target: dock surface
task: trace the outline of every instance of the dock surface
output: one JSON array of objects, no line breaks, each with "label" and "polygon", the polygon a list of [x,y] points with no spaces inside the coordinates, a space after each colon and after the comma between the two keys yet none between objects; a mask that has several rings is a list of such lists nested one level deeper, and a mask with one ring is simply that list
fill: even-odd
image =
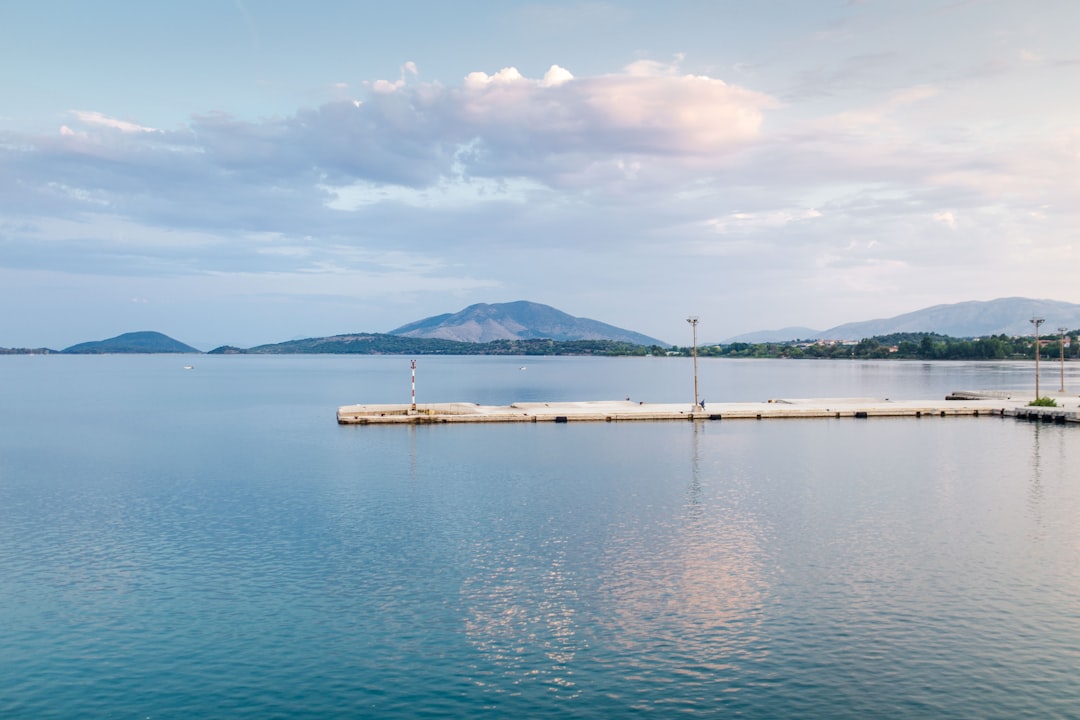
[{"label": "dock surface", "polygon": [[1003,417],[1008,416],[1057,422],[1080,422],[1080,397],[1057,397],[1058,408],[1027,407],[1028,398],[1013,397],[1006,393],[956,392],[941,400],[897,400],[865,398],[778,399],[758,402],[707,403],[703,408],[688,403],[647,403],[622,400],[563,402],[521,402],[503,406],[488,406],[462,402],[425,404],[375,404],[345,405],[337,410],[337,422],[344,425],[466,423],[552,422],[697,421],[711,421],[736,419],[861,418],[884,417],[950,417],[954,416]]}]

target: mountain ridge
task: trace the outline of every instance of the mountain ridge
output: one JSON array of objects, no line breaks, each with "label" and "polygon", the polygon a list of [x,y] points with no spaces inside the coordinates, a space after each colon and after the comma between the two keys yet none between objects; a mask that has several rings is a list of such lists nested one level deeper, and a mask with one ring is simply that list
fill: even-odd
[{"label": "mountain ridge", "polygon": [[432,338],[418,338],[376,333],[354,333],[334,336],[311,338],[257,346],[247,349],[224,345],[206,354],[327,354],[410,355],[646,355],[649,349],[645,346],[613,340],[583,340],[561,341],[542,338],[524,339],[504,339],[478,343]]},{"label": "mountain ridge", "polygon": [[500,340],[550,339],[557,341],[608,340],[648,346],[654,345],[668,347],[664,341],[588,318],[575,317],[548,305],[525,301],[492,304],[480,303],[471,305],[455,313],[446,313],[422,319],[391,330],[388,334],[405,337],[437,339],[482,343]]},{"label": "mountain ridge", "polygon": [[825,330],[815,330],[800,327],[757,331],[724,339],[723,344],[738,342],[780,342],[798,340],[860,340],[864,338],[909,332],[928,332],[960,338],[996,335],[1022,336],[1035,333],[1030,320],[1033,316],[1043,317],[1047,324],[1041,329],[1043,333],[1055,332],[1060,325],[1071,329],[1080,327],[1080,305],[1056,300],[1008,297],[985,301],[970,301],[936,305],[891,317],[845,323]]},{"label": "mountain ridge", "polygon": [[[247,349],[225,345],[208,352],[218,354],[261,352],[309,352],[356,352],[362,346],[372,347],[362,352],[393,353],[426,352],[451,353],[456,346],[469,355],[478,350],[467,345],[489,345],[492,352],[500,355],[515,347],[525,353],[540,351],[542,343],[570,344],[558,352],[571,352],[576,342],[583,353],[605,352],[620,343],[645,346],[671,347],[663,341],[601,322],[572,316],[546,305],[524,301],[500,304],[474,304],[457,313],[445,313],[401,326],[391,333],[355,333],[260,345]],[[1046,319],[1040,331],[1045,335],[1056,334],[1057,328],[1080,329],[1080,304],[1044,299],[1011,297],[985,301],[970,301],[936,305],[891,317],[842,324],[823,331],[797,326],[747,333],[725,339],[719,344],[816,340],[858,340],[901,333],[931,333],[958,338],[984,337],[994,335],[1029,336],[1035,333],[1030,320],[1035,315]],[[59,351],[46,348],[0,348],[0,354],[198,353],[202,351],[156,331],[139,331],[102,340],[79,343]],[[462,340],[447,336],[456,332],[479,338],[502,334],[497,340]],[[530,317],[538,320],[532,328],[524,322]],[[423,338],[425,331],[436,335]]]}]

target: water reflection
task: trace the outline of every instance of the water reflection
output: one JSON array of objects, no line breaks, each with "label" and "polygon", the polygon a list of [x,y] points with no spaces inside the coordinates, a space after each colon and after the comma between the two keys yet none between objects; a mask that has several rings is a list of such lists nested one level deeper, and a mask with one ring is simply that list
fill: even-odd
[{"label": "water reflection", "polygon": [[1028,486],[1028,509],[1034,526],[1033,533],[1036,538],[1041,537],[1044,520],[1043,506],[1044,502],[1044,489],[1042,479],[1042,466],[1040,440],[1042,429],[1042,423],[1033,423],[1031,462],[1032,469],[1030,482]]},{"label": "water reflection", "polygon": [[1059,486],[1063,477],[1075,477],[1075,473],[1070,471],[1069,452],[1075,447],[1077,427],[1039,422],[1022,423],[1030,428],[1030,451],[1028,455],[1028,463],[1030,467],[1030,480],[1027,487],[1027,502],[1028,512],[1034,528],[1035,537],[1042,539],[1044,533],[1052,529],[1048,525],[1061,509],[1054,506],[1053,501],[1048,499],[1056,496],[1063,488]]},{"label": "water reflection", "polygon": [[[632,662],[641,695],[639,704],[676,703],[689,710],[708,697],[715,698],[715,688],[705,693],[705,684],[728,683],[745,671],[746,666],[767,653],[758,636],[768,592],[763,545],[768,530],[749,508],[749,494],[738,467],[723,466],[717,454],[709,454],[710,430],[699,425],[691,436],[684,503],[673,515],[661,522],[641,522],[619,528],[605,562],[601,593],[608,603],[603,621],[608,628],[609,644],[623,657],[640,658]],[[680,678],[679,698],[664,697],[672,677]],[[686,692],[695,685],[700,692]]]},{"label": "water reflection", "polygon": [[514,693],[514,687],[526,682],[540,682],[562,699],[575,698],[578,693],[574,679],[574,660],[582,646],[577,629],[578,592],[574,575],[567,565],[567,538],[553,537],[543,541],[539,548],[531,549],[520,534],[499,542],[487,542],[475,550],[472,571],[461,589],[466,636],[483,661],[473,666],[473,682],[497,694]]},{"label": "water reflection", "polygon": [[469,669],[470,681],[499,697],[515,696],[538,684],[557,699],[578,698],[592,673],[618,668],[626,683],[607,698],[622,707],[698,707],[717,697],[717,683],[736,691],[749,666],[766,655],[760,629],[769,595],[766,523],[754,512],[754,490],[742,465],[733,465],[717,447],[724,439],[720,429],[701,425],[675,438],[678,447],[663,448],[665,462],[657,463],[670,477],[657,481],[664,489],[645,504],[639,493],[654,491],[656,482],[630,477],[605,499],[614,509],[590,515],[588,522],[603,529],[593,535],[575,527],[561,527],[558,517],[531,529],[502,517],[467,554],[469,567],[460,589],[464,633],[477,658]]},{"label": "water reflection", "polygon": [[417,479],[417,452],[416,443],[417,425],[408,424],[409,454],[409,477],[414,486]]}]

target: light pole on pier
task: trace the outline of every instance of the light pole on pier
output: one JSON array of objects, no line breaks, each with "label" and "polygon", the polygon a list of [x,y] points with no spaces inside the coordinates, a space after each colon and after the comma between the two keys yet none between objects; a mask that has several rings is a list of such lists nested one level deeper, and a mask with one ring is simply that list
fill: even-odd
[{"label": "light pole on pier", "polygon": [[699,404],[698,397],[697,357],[696,328],[698,321],[698,316],[689,316],[686,321],[692,326],[693,342],[693,362],[694,384],[694,411],[698,408]]},{"label": "light pole on pier", "polygon": [[1038,401],[1040,397],[1039,390],[1039,368],[1040,352],[1039,327],[1046,319],[1033,316],[1030,321],[1035,327],[1035,400]]},{"label": "light pole on pier", "polygon": [[417,408],[416,405],[415,386],[416,388],[415,377],[416,362],[414,358],[411,362],[412,398],[411,406],[411,410],[415,412]]},{"label": "light pole on pier", "polygon": [[1060,392],[1065,393],[1064,374],[1064,362],[1065,358],[1064,349],[1064,344],[1066,329],[1064,326],[1058,328],[1059,334],[1060,362]]}]

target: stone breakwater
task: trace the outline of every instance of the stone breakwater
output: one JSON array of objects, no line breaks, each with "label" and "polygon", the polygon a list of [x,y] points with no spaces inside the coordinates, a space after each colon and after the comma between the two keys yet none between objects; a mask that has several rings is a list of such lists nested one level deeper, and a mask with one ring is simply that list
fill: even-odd
[{"label": "stone breakwater", "polygon": [[566,423],[570,422],[683,421],[710,421],[744,419],[855,418],[892,417],[1015,417],[1055,422],[1080,422],[1080,398],[1058,398],[1059,408],[1027,408],[1027,401],[1001,393],[958,392],[938,401],[855,398],[780,399],[756,402],[707,403],[704,408],[687,403],[648,403],[629,401],[524,402],[501,406],[487,406],[461,402],[424,404],[362,404],[341,406],[337,411],[337,423],[346,425],[541,422]]}]

